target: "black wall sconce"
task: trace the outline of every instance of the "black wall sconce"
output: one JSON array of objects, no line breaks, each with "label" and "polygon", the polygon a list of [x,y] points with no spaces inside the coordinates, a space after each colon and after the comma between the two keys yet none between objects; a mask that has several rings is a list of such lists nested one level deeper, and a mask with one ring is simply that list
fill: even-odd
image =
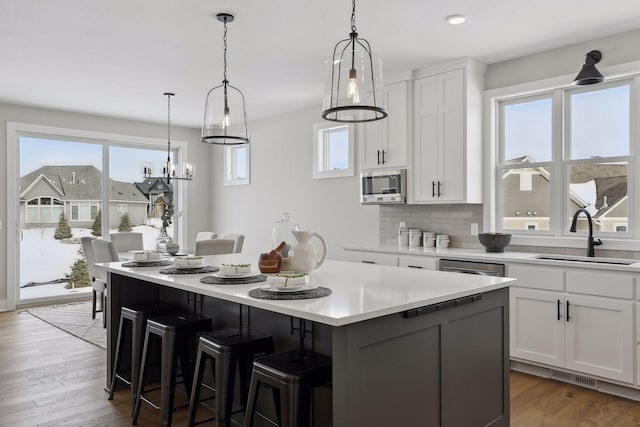
[{"label": "black wall sconce", "polygon": [[595,64],[599,63],[602,58],[602,53],[597,50],[593,50],[586,54],[586,58],[585,63],[579,73],[574,80],[573,85],[588,85],[600,83],[605,80],[602,74],[596,69]]}]

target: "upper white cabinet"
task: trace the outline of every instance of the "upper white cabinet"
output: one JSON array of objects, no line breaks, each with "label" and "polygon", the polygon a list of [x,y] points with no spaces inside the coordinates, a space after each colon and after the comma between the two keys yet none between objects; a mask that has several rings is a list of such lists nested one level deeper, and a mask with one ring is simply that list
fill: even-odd
[{"label": "upper white cabinet", "polygon": [[414,134],[412,174],[413,180],[409,186],[408,203],[482,203],[482,151],[481,110],[484,68],[467,66],[415,79],[414,84]]},{"label": "upper white cabinet", "polygon": [[409,82],[404,81],[385,86],[385,92],[388,118],[363,124],[359,140],[359,155],[360,169],[370,169],[406,167],[408,163],[409,137]]}]

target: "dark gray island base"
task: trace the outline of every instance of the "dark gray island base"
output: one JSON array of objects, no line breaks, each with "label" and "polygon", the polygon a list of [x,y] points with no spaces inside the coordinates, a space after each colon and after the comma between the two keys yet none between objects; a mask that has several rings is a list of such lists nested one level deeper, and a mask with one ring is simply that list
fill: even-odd
[{"label": "dark gray island base", "polygon": [[[339,326],[334,326],[297,318],[261,308],[243,306],[242,315],[239,303],[183,290],[109,271],[107,315],[107,370],[110,378],[114,357],[121,306],[139,303],[169,302],[212,317],[214,329],[238,326],[241,317],[245,327],[250,320],[251,327],[274,336],[276,351],[283,351],[299,347],[303,341],[305,347],[333,357],[333,386],[317,389],[314,398],[315,427],[429,426],[509,426],[509,309],[509,291],[507,287],[401,312]],[[270,393],[262,393],[266,406],[271,405]],[[256,426],[268,424],[256,420]]]}]

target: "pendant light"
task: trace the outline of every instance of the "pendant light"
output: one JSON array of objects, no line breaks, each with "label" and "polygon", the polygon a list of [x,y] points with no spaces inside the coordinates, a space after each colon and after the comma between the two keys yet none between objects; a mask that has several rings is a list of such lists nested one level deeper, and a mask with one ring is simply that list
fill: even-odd
[{"label": "pendant light", "polygon": [[322,116],[326,120],[338,122],[352,123],[373,121],[387,118],[383,88],[382,67],[381,61],[373,56],[369,42],[365,39],[358,37],[355,21],[356,0],[352,0],[351,31],[348,38],[340,41],[335,45],[328,69]]},{"label": "pendant light", "polygon": [[230,85],[227,76],[227,23],[234,21],[234,16],[227,13],[218,13],[216,18],[224,24],[224,34],[223,38],[224,48],[224,76],[222,84],[211,89],[208,93],[205,106],[205,115],[201,138],[202,142],[221,145],[235,145],[246,144],[250,142],[248,137],[245,104],[244,97],[241,91],[235,87]]},{"label": "pendant light", "polygon": [[182,172],[183,176],[177,175],[175,166],[171,161],[170,157],[171,151],[171,97],[175,96],[175,93],[165,92],[163,95],[167,97],[167,161],[163,164],[162,171],[162,176],[153,177],[152,167],[150,162],[145,162],[143,169],[143,174],[145,178],[161,179],[166,180],[168,185],[172,179],[192,181],[195,171],[194,165],[188,162],[183,163]]},{"label": "pendant light", "polygon": [[574,80],[573,85],[587,85],[600,83],[605,80],[602,74],[596,69],[595,64],[599,63],[602,57],[602,53],[597,50],[593,50],[586,54],[586,58],[585,63],[579,73]]}]

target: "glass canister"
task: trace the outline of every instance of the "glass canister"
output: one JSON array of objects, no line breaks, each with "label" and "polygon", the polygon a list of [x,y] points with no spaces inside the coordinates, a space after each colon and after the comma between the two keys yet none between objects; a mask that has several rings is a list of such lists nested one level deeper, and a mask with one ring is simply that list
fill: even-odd
[{"label": "glass canister", "polygon": [[417,247],[421,246],[422,240],[422,231],[419,229],[410,229],[409,232],[409,246],[412,247]]},{"label": "glass canister", "polygon": [[450,240],[448,235],[444,234],[440,235],[436,235],[436,247],[439,248],[448,248],[449,246]]},{"label": "glass canister", "polygon": [[289,250],[296,241],[292,231],[299,231],[299,227],[296,221],[292,219],[290,214],[288,212],[284,212],[282,216],[274,225],[272,234],[273,244],[273,248],[275,248],[283,241],[286,243],[284,247],[280,252],[280,255],[284,258],[288,258]]}]

